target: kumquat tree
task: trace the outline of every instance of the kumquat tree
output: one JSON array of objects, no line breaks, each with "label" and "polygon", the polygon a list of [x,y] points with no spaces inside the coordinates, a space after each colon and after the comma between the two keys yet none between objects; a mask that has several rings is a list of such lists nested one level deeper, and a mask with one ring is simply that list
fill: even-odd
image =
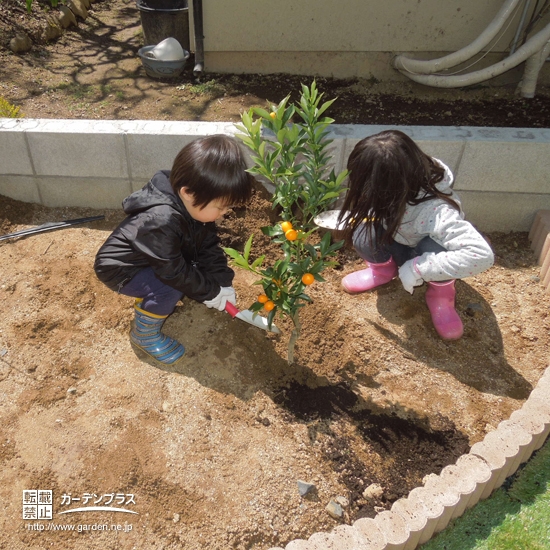
[{"label": "kumquat tree", "polygon": [[[294,347],[301,330],[299,312],[311,299],[305,292],[310,285],[324,280],[321,274],[325,269],[337,265],[333,258],[343,242],[332,243],[330,232],[319,238],[314,218],[329,208],[344,190],[342,184],[347,175],[347,171],[336,174],[333,168],[329,170],[330,155],[327,147],[333,142],[328,137],[328,127],[334,120],[322,115],[335,100],[321,103],[322,96],[313,82],[310,88],[303,84],[299,103],[289,105],[289,95],[269,110],[253,108],[242,114],[242,124],[236,125],[240,133],[236,135],[253,153],[254,166],[248,172],[265,178],[275,186],[271,205],[279,212],[281,221],[272,226],[263,227],[262,232],[281,246],[282,257],[269,266],[264,266],[265,255],[251,260],[253,235],[247,240],[243,253],[231,248],[224,248],[235,266],[251,271],[260,278],[256,283],[264,288],[250,309],[255,312],[266,311],[270,327],[277,314],[291,319],[294,326],[288,345],[288,363],[294,363]],[[293,122],[293,117],[300,118],[300,122]]]}]

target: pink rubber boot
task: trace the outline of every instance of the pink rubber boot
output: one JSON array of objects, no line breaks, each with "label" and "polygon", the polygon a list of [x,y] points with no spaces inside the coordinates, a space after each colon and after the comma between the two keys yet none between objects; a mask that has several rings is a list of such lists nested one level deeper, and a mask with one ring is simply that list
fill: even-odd
[{"label": "pink rubber boot", "polygon": [[357,271],[347,275],[343,278],[341,283],[344,289],[350,293],[357,293],[367,291],[387,283],[397,276],[398,272],[398,267],[392,257],[384,263],[378,263],[366,262],[368,268]]},{"label": "pink rubber boot", "polygon": [[455,309],[455,280],[444,282],[427,282],[428,287],[425,296],[426,302],[431,314],[433,324],[437,332],[443,340],[456,340],[462,337],[463,331],[463,324],[458,314]]}]

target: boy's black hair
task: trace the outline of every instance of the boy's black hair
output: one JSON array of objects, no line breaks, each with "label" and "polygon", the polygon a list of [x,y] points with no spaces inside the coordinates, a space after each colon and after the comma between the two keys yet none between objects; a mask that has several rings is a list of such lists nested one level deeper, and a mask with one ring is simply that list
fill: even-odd
[{"label": "boy's black hair", "polygon": [[369,235],[384,233],[378,244],[390,244],[399,227],[407,206],[414,205],[433,199],[442,199],[458,210],[459,206],[449,195],[437,189],[436,184],[443,180],[445,172],[444,168],[423,152],[409,136],[398,130],[387,130],[363,139],[354,148],[348,160],[349,184],[340,219],[346,226],[344,235],[347,242],[351,244],[353,233],[361,222],[375,231],[368,231]]},{"label": "boy's black hair", "polygon": [[179,196],[179,190],[185,187],[193,196],[193,205],[201,209],[213,200],[220,199],[227,205],[235,205],[244,203],[250,199],[252,193],[253,177],[248,173],[244,155],[239,144],[234,138],[224,135],[213,135],[197,139],[187,145],[179,152],[174,161],[170,176],[170,183],[175,193]]}]

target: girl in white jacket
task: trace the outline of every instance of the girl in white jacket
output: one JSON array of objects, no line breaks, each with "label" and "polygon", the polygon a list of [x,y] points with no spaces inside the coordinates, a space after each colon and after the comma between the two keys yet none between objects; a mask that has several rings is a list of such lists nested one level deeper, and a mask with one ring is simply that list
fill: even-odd
[{"label": "girl in white jacket", "polygon": [[448,167],[440,161],[425,154],[409,136],[397,130],[388,130],[363,139],[355,147],[348,160],[349,186],[339,221],[345,229],[345,237],[367,263],[367,268],[345,276],[342,281],[343,288],[350,293],[367,291],[386,283],[398,276],[406,290],[412,294],[415,287],[427,282],[426,300],[435,329],[443,339],[452,340],[459,339],[463,332],[462,322],[455,309],[455,279],[476,275],[493,265],[494,255],[488,243],[470,223],[465,221],[459,198],[452,190],[453,176]]}]

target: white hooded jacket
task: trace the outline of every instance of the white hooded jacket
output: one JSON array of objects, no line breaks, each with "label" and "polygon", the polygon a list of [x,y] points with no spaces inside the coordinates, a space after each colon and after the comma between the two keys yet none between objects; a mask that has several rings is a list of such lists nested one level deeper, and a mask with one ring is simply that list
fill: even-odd
[{"label": "white hooded jacket", "polygon": [[[423,238],[429,237],[446,249],[446,251],[437,253],[425,253],[405,263],[400,271],[412,269],[419,284],[423,281],[442,281],[452,279],[459,279],[478,274],[490,268],[494,262],[494,255],[488,243],[472,224],[465,220],[462,210],[458,210],[442,199],[436,198],[416,205],[408,205],[398,230],[394,237],[395,241],[410,247],[416,246]],[[452,189],[454,178],[449,168],[438,159],[433,159],[446,169],[443,180],[436,185],[438,189],[447,194],[461,207],[460,199]]]}]

